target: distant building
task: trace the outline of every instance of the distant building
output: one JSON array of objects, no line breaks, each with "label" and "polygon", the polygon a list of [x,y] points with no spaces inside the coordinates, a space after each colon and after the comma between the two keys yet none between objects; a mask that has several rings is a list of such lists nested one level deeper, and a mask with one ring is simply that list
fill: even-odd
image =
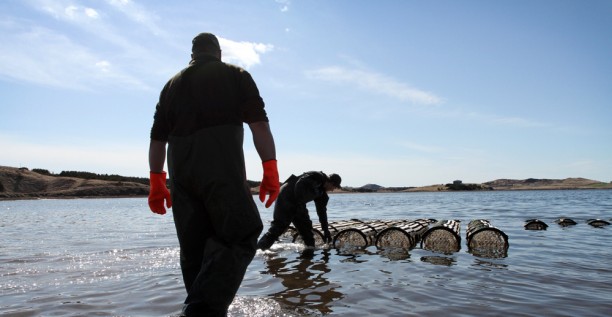
[{"label": "distant building", "polygon": [[456,185],[461,185],[462,183],[462,181],[460,180],[457,180],[453,181],[453,184]]}]

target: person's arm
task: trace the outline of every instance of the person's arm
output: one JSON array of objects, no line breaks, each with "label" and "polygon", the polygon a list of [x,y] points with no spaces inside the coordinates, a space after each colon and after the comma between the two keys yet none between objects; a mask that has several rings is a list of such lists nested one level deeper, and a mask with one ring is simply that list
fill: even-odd
[{"label": "person's arm", "polygon": [[329,195],[328,197],[327,193],[324,193],[318,197],[314,200],[315,205],[317,214],[319,219],[322,224],[324,223],[327,224],[327,204],[329,200]]},{"label": "person's arm", "polygon": [[261,202],[265,202],[265,196],[269,194],[268,200],[265,204],[266,208],[270,207],[279,195],[280,189],[280,185],[277,164],[275,146],[274,140],[270,128],[268,121],[258,121],[256,122],[249,123],[249,127],[252,133],[254,144],[262,162],[263,170],[263,178],[260,187],[259,197]]},{"label": "person's arm", "polygon": [[166,143],[168,142],[155,140],[151,139],[149,149],[149,160],[150,172],[159,173],[163,172],[163,169],[166,157]]},{"label": "person's arm", "polygon": [[276,156],[275,145],[272,133],[268,122],[264,121],[259,121],[248,124],[253,136],[253,140],[254,144],[262,162],[272,160],[276,160]]},{"label": "person's arm", "polygon": [[322,195],[318,197],[314,200],[315,204],[316,210],[322,230],[324,234],[324,241],[327,243],[331,242],[332,239],[329,230],[327,211],[327,204],[329,200],[327,193],[323,193]]}]

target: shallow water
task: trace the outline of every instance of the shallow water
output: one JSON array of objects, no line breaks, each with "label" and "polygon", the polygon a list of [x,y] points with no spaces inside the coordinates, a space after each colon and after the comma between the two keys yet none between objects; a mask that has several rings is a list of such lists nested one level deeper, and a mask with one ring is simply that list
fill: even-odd
[{"label": "shallow water", "polygon": [[[598,218],[610,221],[612,217],[612,190],[589,190],[585,191],[523,191],[513,192],[346,194],[331,195],[328,214],[331,222],[355,218],[364,220],[434,218],[461,220],[461,250],[450,254],[435,253],[417,247],[409,251],[395,252],[371,246],[349,252],[332,248],[317,248],[311,256],[305,256],[301,245],[288,242],[276,243],[270,251],[258,252],[230,309],[230,316],[441,316],[609,316],[612,309],[612,253],[610,249],[612,227],[596,228],[586,224],[587,219]],[[178,314],[185,296],[178,261],[178,247],[171,215],[159,216],[148,211],[146,198],[0,201],[0,316],[174,316]],[[465,244],[466,224],[473,219],[486,219],[508,235],[510,246],[506,256],[497,258],[478,256],[469,253]],[[544,231],[524,230],[524,220],[538,217],[550,226]],[[562,228],[553,221],[561,217],[570,217],[579,224]],[[269,224],[272,211],[259,206],[264,223]],[[311,215],[316,223],[314,207],[309,205]]]}]

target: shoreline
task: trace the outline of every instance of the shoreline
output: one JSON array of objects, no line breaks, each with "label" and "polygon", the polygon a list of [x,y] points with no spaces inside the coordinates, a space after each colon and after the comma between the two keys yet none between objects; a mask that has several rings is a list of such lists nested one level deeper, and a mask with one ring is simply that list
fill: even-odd
[{"label": "shoreline", "polygon": [[[448,190],[444,191],[430,190],[389,191],[384,191],[384,190],[369,192],[345,191],[335,191],[327,193],[330,195],[341,195],[364,194],[370,194],[374,195],[379,194],[400,194],[423,193],[438,193],[442,194],[447,193],[460,193],[501,192],[536,191],[567,191],[576,190],[580,191],[587,190],[612,190],[612,188],[517,188],[515,189],[504,189],[482,190]],[[45,195],[37,196],[31,195],[33,196],[9,197],[0,197],[0,201],[34,200],[59,200],[63,199],[67,200],[78,199],[100,199],[119,198],[147,198],[149,195],[101,195],[79,196],[76,195],[72,196],[67,195],[49,196]],[[258,192],[252,192],[253,195],[258,195]]]},{"label": "shoreline", "polygon": [[[65,199],[74,199],[83,198],[87,199],[102,198],[127,198],[148,197],[149,191],[148,182],[138,179],[136,183],[133,178],[126,178],[118,175],[112,180],[94,178],[96,174],[81,172],[76,172],[70,175],[84,175],[88,177],[64,176],[51,175],[47,172],[42,174],[38,169],[30,170],[26,168],[20,168],[0,166],[0,200]],[[460,180],[456,180],[451,183],[416,187],[386,187],[375,184],[369,184],[359,187],[343,187],[342,189],[330,192],[330,194],[375,193],[450,192],[514,191],[526,190],[597,190],[612,189],[612,182],[608,183],[583,178],[545,179],[528,178],[523,180],[509,179],[500,179],[479,184],[464,183]],[[251,194],[257,195],[260,189],[257,182],[246,180],[249,184]]]}]

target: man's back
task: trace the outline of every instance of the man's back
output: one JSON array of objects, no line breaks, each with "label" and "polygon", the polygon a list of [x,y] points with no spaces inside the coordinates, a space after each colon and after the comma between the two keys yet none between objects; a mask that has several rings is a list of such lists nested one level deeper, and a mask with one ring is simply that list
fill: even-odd
[{"label": "man's back", "polygon": [[204,55],[192,60],[189,66],[170,79],[162,91],[159,103],[156,108],[155,121],[152,131],[152,138],[157,139],[169,136],[185,136],[190,135],[204,128],[226,124],[240,126],[244,122],[248,123],[267,120],[263,101],[259,94],[257,87],[249,73],[238,67],[224,63],[212,56]]}]

